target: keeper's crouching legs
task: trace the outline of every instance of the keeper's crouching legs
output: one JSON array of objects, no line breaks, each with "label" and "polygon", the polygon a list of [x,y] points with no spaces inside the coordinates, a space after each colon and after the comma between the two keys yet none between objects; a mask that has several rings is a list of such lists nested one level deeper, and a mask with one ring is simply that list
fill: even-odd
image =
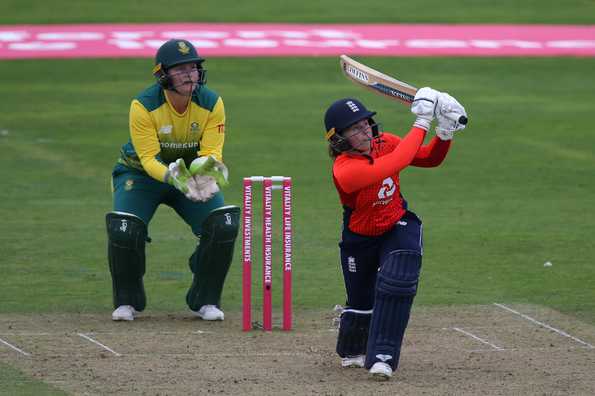
[{"label": "keeper's crouching legs", "polygon": [[114,308],[124,305],[130,305],[137,311],[142,311],[146,305],[146,299],[143,282],[143,277],[145,273],[145,244],[148,240],[147,226],[141,219],[134,215],[121,212],[111,212],[106,215],[106,222],[108,238],[108,259],[113,288],[113,300]]},{"label": "keeper's crouching legs", "polygon": [[219,306],[224,282],[232,260],[234,247],[239,227],[240,207],[230,205],[213,210],[204,221],[200,241],[195,251],[189,259],[189,265],[193,273],[193,283],[187,293],[186,300],[191,310],[198,311],[202,306],[209,305]]}]

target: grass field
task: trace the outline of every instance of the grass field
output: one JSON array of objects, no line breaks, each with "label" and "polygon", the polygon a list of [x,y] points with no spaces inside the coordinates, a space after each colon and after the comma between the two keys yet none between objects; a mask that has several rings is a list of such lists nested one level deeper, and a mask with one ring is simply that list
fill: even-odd
[{"label": "grass field", "polygon": [[[408,169],[402,173],[402,189],[411,206],[424,220],[425,244],[424,269],[416,305],[470,305],[496,302],[544,305],[595,325],[595,278],[593,232],[595,213],[593,209],[595,162],[592,111],[595,100],[595,58],[365,58],[370,65],[394,73],[419,86],[428,85],[451,93],[467,106],[471,125],[458,137],[444,165],[436,169]],[[107,267],[104,216],[111,207],[109,176],[120,147],[128,139],[127,114],[130,98],[151,82],[151,59],[39,60],[0,62],[2,109],[0,136],[2,187],[0,191],[0,269],[0,314],[57,312],[104,313],[107,319],[111,311],[111,282]],[[294,283],[296,310],[329,310],[344,299],[337,250],[341,211],[331,181],[322,123],[324,109],[337,98],[356,95],[377,112],[386,131],[407,132],[413,116],[404,108],[352,86],[341,76],[336,58],[208,58],[210,86],[224,97],[228,119],[225,161],[230,168],[232,185],[225,193],[228,204],[241,204],[241,176],[260,174],[286,174],[295,178],[295,252]],[[46,15],[41,2],[8,2],[0,24],[23,23],[132,22],[178,21],[347,22],[560,23],[595,24],[594,1],[550,2],[483,2],[459,1],[440,14],[434,1],[421,18],[412,3],[393,10],[390,2],[376,2],[376,13],[361,16],[356,6],[341,7],[339,2],[323,2],[337,13],[326,13],[318,6],[281,10],[263,0],[239,7],[201,1],[203,13],[181,5],[162,19],[161,2],[145,2],[147,9],[134,14],[127,4],[94,2],[63,12],[68,2],[57,2],[51,17]],[[146,283],[150,312],[183,311],[185,291],[191,281],[187,261],[195,243],[191,233],[169,208],[160,208],[150,227]],[[13,393],[36,394],[54,391],[37,382],[24,380],[21,374],[0,363],[0,384]],[[227,311],[240,310],[240,264],[238,248],[224,293],[223,304]]]}]

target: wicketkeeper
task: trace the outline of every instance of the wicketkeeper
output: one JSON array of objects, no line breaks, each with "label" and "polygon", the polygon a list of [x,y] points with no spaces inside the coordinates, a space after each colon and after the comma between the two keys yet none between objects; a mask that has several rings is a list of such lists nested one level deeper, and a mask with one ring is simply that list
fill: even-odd
[{"label": "wicketkeeper", "polygon": [[157,81],[132,100],[129,116],[130,141],[122,147],[119,159],[112,172],[113,210],[106,217],[108,240],[108,258],[113,287],[113,320],[133,320],[137,313],[145,310],[146,298],[143,283],[145,271],[145,244],[149,241],[148,226],[158,206],[164,204],[171,207],[189,226],[198,239],[197,245],[188,262],[194,278],[186,296],[186,303],[196,315],[205,320],[224,320],[224,314],[220,307],[222,289],[232,258],[239,221],[239,207],[225,205],[219,187],[227,184],[228,171],[222,160],[225,126],[225,113],[222,99],[206,86],[206,71],[203,67],[204,60],[189,41],[173,39],[163,44],[157,51],[153,73]]},{"label": "wicketkeeper", "polygon": [[[377,113],[369,111],[358,99],[347,98],[336,101],[326,110],[325,123],[329,153],[333,160],[333,180],[344,209],[342,238],[339,244],[342,270],[347,294],[346,306],[341,315],[336,351],[342,359],[342,367],[365,367],[378,379],[388,379],[397,368],[404,334],[419,281],[422,259],[422,222],[416,214],[409,210],[400,188],[399,172],[408,166],[435,167],[442,163],[449,150],[454,134],[466,126],[459,123],[460,116],[466,116],[465,109],[450,95],[428,88],[422,88],[417,92],[411,110],[417,117],[410,131],[403,137],[381,131],[372,117]],[[436,134],[426,146],[422,143],[435,118],[437,122]]]}]

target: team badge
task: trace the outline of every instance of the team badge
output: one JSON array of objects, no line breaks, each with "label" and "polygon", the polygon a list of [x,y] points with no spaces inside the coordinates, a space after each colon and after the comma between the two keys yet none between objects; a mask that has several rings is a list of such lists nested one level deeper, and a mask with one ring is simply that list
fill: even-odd
[{"label": "team badge", "polygon": [[190,126],[190,131],[194,133],[198,132],[200,129],[200,127],[198,123],[196,122],[192,122]]},{"label": "team badge", "polygon": [[178,43],[178,49],[181,54],[186,55],[190,52],[190,48],[187,46],[185,42],[181,41],[179,42]]},{"label": "team badge", "polygon": [[125,183],[125,190],[128,191],[132,190],[134,182],[132,179],[127,179]]}]

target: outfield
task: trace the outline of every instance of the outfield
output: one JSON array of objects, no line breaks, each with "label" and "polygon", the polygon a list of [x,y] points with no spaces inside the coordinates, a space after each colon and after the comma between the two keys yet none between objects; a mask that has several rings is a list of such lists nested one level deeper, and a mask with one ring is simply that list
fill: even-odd
[{"label": "outfield", "polygon": [[[592,338],[595,324],[595,246],[592,241],[595,161],[591,115],[595,101],[595,58],[365,58],[370,65],[397,74],[414,84],[448,91],[464,103],[470,116],[470,126],[457,139],[444,165],[436,169],[409,169],[402,173],[403,194],[424,221],[425,252],[421,285],[414,309],[447,309],[450,314],[496,303],[543,307],[562,329],[568,322]],[[16,317],[73,314],[108,319],[111,311],[111,282],[107,268],[104,216],[111,206],[109,175],[121,145],[127,140],[127,112],[130,98],[151,82],[151,59],[0,61],[2,105],[0,140],[2,173],[0,243],[0,334],[10,334],[9,324]],[[408,129],[413,117],[405,108],[353,86],[341,75],[336,58],[208,58],[210,86],[224,98],[228,117],[225,161],[231,172],[231,185],[226,192],[226,202],[241,204],[241,176],[261,174],[285,174],[294,178],[294,299],[296,316],[319,318],[331,313],[333,306],[344,302],[337,247],[341,211],[331,181],[322,120],[324,110],[334,99],[355,94],[380,114],[378,119],[388,130],[401,133]],[[323,18],[318,8],[282,13],[261,0],[262,7],[246,8],[209,2],[205,14],[188,6],[173,10],[167,21],[386,22],[560,23],[595,24],[595,5],[591,2],[529,2],[520,10],[514,1],[500,2],[498,8],[481,9],[463,0],[438,17],[437,11],[418,19],[415,9],[392,10],[388,2],[378,2],[379,13],[363,16],[354,6]],[[195,241],[186,226],[167,208],[161,208],[151,224],[147,268],[148,315],[185,315],[184,295],[191,279],[187,261]],[[36,1],[25,7],[11,3],[0,18],[0,24],[31,23],[122,22],[129,9],[118,3],[99,11],[76,9],[61,13],[68,2],[58,2],[50,20],[45,17]],[[0,346],[0,388],[19,394],[59,393],[57,382],[36,378],[14,362],[11,351]],[[240,262],[238,248],[223,296],[223,307],[234,319],[240,310]],[[145,2],[155,7],[136,14],[132,22],[157,21],[158,2]],[[238,322],[226,325],[233,337],[243,337]],[[593,365],[593,353],[584,360]]]}]

